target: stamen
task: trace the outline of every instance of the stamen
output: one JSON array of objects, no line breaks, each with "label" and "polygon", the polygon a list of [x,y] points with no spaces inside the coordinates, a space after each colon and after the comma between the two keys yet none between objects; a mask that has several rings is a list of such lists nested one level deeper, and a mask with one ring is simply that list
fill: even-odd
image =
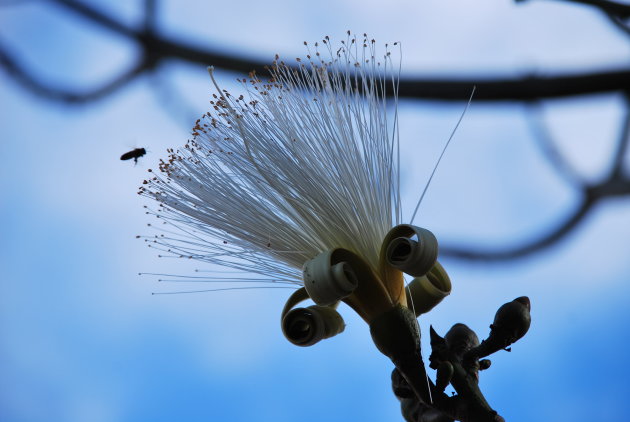
[{"label": "stamen", "polygon": [[472,92],[466,105],[447,141],[436,163],[424,189],[416,206],[412,214],[409,224],[413,224],[416,214],[429,186],[442,158],[461,122],[472,101],[476,88],[476,86],[473,86]]},{"label": "stamen", "polygon": [[214,67],[207,67],[215,91],[211,110],[195,123],[192,140],[160,163],[160,173],[155,172],[139,192],[161,204],[159,210],[148,210],[162,221],[160,238],[146,239],[166,257],[192,259],[220,265],[271,279],[285,278],[300,284],[302,264],[327,248],[342,247],[359,253],[375,270],[378,266],[380,243],[389,229],[400,220],[398,114],[394,111],[393,122],[389,123],[387,90],[393,89],[395,111],[400,68],[394,73],[389,50],[383,57],[382,65],[377,59],[375,43],[366,37],[361,44],[351,35],[338,51],[328,39],[310,48],[310,63],[303,60],[294,71],[277,58],[270,68],[271,80],[264,82],[252,73],[243,95],[232,95],[221,88],[214,75]]},{"label": "stamen", "polygon": [[213,289],[196,290],[188,291],[164,292],[152,292],[151,295],[174,295],[181,294],[202,293],[209,292],[228,291],[243,290],[266,289],[291,289],[298,290],[299,286],[292,287],[286,286],[259,286],[255,287],[236,287]]}]

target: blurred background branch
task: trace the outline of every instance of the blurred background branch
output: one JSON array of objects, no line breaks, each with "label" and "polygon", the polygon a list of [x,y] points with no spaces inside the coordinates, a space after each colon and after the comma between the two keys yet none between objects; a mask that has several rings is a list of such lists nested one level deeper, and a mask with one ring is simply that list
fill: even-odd
[{"label": "blurred background branch", "polygon": [[622,3],[605,0],[561,0],[573,3],[582,4],[592,6],[600,10],[605,13],[623,18],[630,17],[630,6]]},{"label": "blurred background branch", "polygon": [[[440,254],[460,259],[493,261],[514,259],[528,255],[553,245],[571,233],[589,214],[593,208],[603,200],[615,197],[630,195],[630,180],[624,168],[624,161],[630,136],[630,102],[626,100],[626,115],[623,121],[617,145],[610,158],[610,169],[606,178],[596,183],[589,183],[582,180],[577,173],[567,163],[553,146],[553,141],[548,132],[541,128],[538,129],[536,138],[545,144],[543,151],[556,170],[567,178],[580,191],[581,197],[580,203],[554,227],[538,238],[533,240],[518,242],[516,246],[507,246],[489,250],[476,247],[458,247],[449,245],[441,247]],[[541,115],[534,119],[541,126]]]},{"label": "blurred background branch", "polygon": [[[112,93],[143,72],[152,70],[164,61],[175,59],[206,66],[210,65],[227,70],[246,74],[254,70],[260,75],[266,75],[265,67],[268,63],[239,56],[220,53],[209,48],[163,37],[154,29],[158,6],[155,1],[144,1],[145,20],[139,29],[131,28],[84,2],[73,0],[46,0],[49,4],[61,7],[95,24],[127,38],[139,46],[142,51],[138,66],[124,73],[113,81],[90,92],[70,92],[47,86],[32,72],[19,65],[19,61],[9,53],[7,49],[0,46],[2,64],[17,80],[34,93],[47,99],[72,103],[80,103],[93,101]],[[472,85],[477,86],[475,101],[524,101],[630,90],[630,68],[624,69],[584,70],[571,73],[545,76],[531,75],[516,78],[494,77],[478,77],[462,75],[455,78],[403,77],[400,82],[399,96],[405,98],[450,101],[467,101]]]},{"label": "blurred background branch", "polygon": [[[34,95],[48,100],[69,104],[89,104],[116,93],[140,76],[154,74],[158,94],[169,99],[164,106],[178,104],[178,110],[188,110],[183,101],[178,99],[175,90],[169,89],[168,78],[156,71],[168,60],[178,60],[205,66],[209,64],[226,70],[245,74],[253,70],[259,75],[266,74],[265,63],[237,55],[221,53],[212,49],[163,36],[158,32],[159,3],[155,0],[143,0],[143,19],[138,28],[131,27],[86,2],[74,0],[43,0],[41,7],[59,7],[115,34],[121,35],[141,49],[135,64],[111,80],[91,89],[81,91],[63,88],[42,81],[35,71],[22,64],[19,59],[19,54],[0,42],[0,66],[17,82]],[[539,105],[543,100],[606,93],[622,93],[627,97],[630,92],[630,68],[615,69],[580,70],[552,75],[527,75],[520,77],[479,77],[463,74],[452,78],[402,77],[398,96],[418,100],[467,101],[472,86],[477,86],[474,102],[513,102]],[[545,249],[563,239],[575,230],[599,203],[611,197],[630,196],[630,181],[624,171],[624,160],[627,150],[630,115],[624,121],[617,147],[609,157],[610,171],[607,177],[596,183],[587,183],[557,148],[551,134],[545,128],[542,115],[534,110],[530,118],[531,126],[543,154],[559,175],[579,192],[581,199],[574,209],[536,238],[519,240],[492,248],[446,244],[441,247],[442,255],[467,260],[505,261],[523,257]],[[566,0],[593,7],[606,14],[614,24],[627,30],[626,20],[630,14],[630,6],[616,2],[595,0]]]}]

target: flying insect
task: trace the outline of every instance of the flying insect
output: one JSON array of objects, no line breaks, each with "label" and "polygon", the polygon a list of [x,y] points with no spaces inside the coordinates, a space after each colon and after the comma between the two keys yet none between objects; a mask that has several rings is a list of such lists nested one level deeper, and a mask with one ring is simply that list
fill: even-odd
[{"label": "flying insect", "polygon": [[135,164],[137,164],[139,158],[145,155],[147,153],[146,152],[145,148],[136,148],[132,150],[121,155],[120,159],[123,160],[128,160],[133,159]]}]

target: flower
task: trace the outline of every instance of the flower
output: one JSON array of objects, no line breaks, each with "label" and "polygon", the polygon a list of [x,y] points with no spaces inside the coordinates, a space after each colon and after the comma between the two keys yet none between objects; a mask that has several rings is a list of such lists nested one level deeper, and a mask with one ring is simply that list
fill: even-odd
[{"label": "flower", "polygon": [[253,273],[270,279],[302,284],[301,270],[304,263],[323,251],[335,248],[344,248],[362,257],[372,270],[378,271],[381,242],[392,226],[400,221],[400,197],[398,179],[398,131],[396,119],[396,95],[393,99],[393,118],[389,117],[386,95],[390,88],[395,95],[397,77],[387,80],[392,67],[389,51],[377,59],[374,40],[360,42],[349,35],[339,49],[333,49],[327,36],[322,42],[325,52],[320,52],[320,43],[295,70],[277,59],[269,69],[273,77],[265,83],[251,73],[249,81],[241,80],[247,94],[236,97],[220,88],[214,77],[214,69],[208,68],[216,91],[211,102],[212,110],[198,120],[185,147],[171,152],[169,159],[160,163],[160,173],[145,182],[139,193],[159,201],[157,215],[181,230],[178,238],[158,237],[155,242],[176,254]]},{"label": "flower", "polygon": [[[263,82],[253,73],[248,80],[241,80],[245,93],[236,97],[220,87],[214,76],[214,68],[208,68],[215,90],[211,110],[195,123],[191,138],[183,148],[170,151],[169,160],[160,162],[160,172],[145,182],[139,193],[156,200],[160,205],[154,213],[177,230],[154,238],[157,247],[177,255],[229,267],[263,280],[287,283],[299,288],[289,299],[282,314],[283,332],[292,343],[305,346],[343,331],[344,324],[335,308],[342,299],[368,323],[377,348],[391,358],[421,400],[429,397],[419,346],[419,330],[415,316],[431,309],[450,292],[450,280],[437,260],[437,239],[427,230],[401,223],[397,110],[397,78],[388,47],[379,58],[374,41],[349,35],[339,48],[333,48],[328,37],[316,44],[303,61],[294,69],[277,58],[269,69],[272,79]],[[416,277],[409,286],[410,300],[405,291],[403,272]],[[308,308],[291,309],[307,297],[317,304]],[[391,108],[386,96],[393,96]]]}]

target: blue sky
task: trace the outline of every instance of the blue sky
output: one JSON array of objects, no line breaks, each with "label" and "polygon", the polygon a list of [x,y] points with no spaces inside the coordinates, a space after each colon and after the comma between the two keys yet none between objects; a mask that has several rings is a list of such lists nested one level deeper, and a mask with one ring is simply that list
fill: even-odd
[{"label": "blue sky", "polygon": [[[367,421],[402,420],[388,382],[392,366],[372,345],[367,326],[347,307],[340,308],[348,326],[343,334],[309,348],[297,348],[284,340],[279,327],[279,313],[290,291],[242,291],[154,297],[151,292],[195,288],[187,285],[163,286],[153,277],[138,277],[137,272],[190,273],[204,264],[161,259],[134,236],[148,233],[145,200],[135,194],[149,167],[187,139],[193,118],[205,111],[211,88],[204,67],[171,62],[161,77],[176,97],[157,90],[151,78],[141,78],[116,95],[87,106],[65,106],[36,99],[0,71],[0,193],[0,422],[191,421]],[[481,386],[490,404],[509,421],[551,420],[560,421],[622,420],[628,413],[626,350],[629,345],[630,201],[626,198],[602,202],[577,229],[559,244],[525,260],[492,264],[442,260],[454,283],[452,295],[419,322],[425,334],[430,323],[442,334],[455,322],[465,322],[483,338],[498,306],[518,296],[528,295],[532,302],[532,329],[510,352],[492,355],[493,366],[481,375]],[[343,37],[347,29],[371,35],[380,42],[403,42],[403,74],[456,75],[460,73],[514,75],[629,65],[630,43],[595,11],[558,2],[532,2],[522,5],[489,1],[409,2],[322,1],[315,4],[279,1],[205,5],[201,2],[163,2],[158,26],[169,35],[267,60],[277,53],[290,58],[304,55],[302,41]],[[473,102],[428,192],[416,222],[431,229],[440,240],[485,246],[508,245],[540,234],[570,211],[579,197],[552,168],[535,145],[523,105],[507,104],[499,107]],[[82,23],[63,10],[36,0],[0,9],[0,41],[23,59],[41,78],[70,87],[87,87],[131,63],[136,51],[124,41]],[[560,149],[583,176],[595,181],[602,173],[623,117],[622,100],[615,96],[593,96],[576,101],[560,100],[545,104],[544,113]],[[404,202],[408,216],[464,105],[404,100],[400,104]],[[139,21],[140,2],[93,2],[130,23]],[[149,153],[136,165],[118,160],[123,151],[145,146]],[[229,88],[236,75],[217,70],[217,77]]]}]

